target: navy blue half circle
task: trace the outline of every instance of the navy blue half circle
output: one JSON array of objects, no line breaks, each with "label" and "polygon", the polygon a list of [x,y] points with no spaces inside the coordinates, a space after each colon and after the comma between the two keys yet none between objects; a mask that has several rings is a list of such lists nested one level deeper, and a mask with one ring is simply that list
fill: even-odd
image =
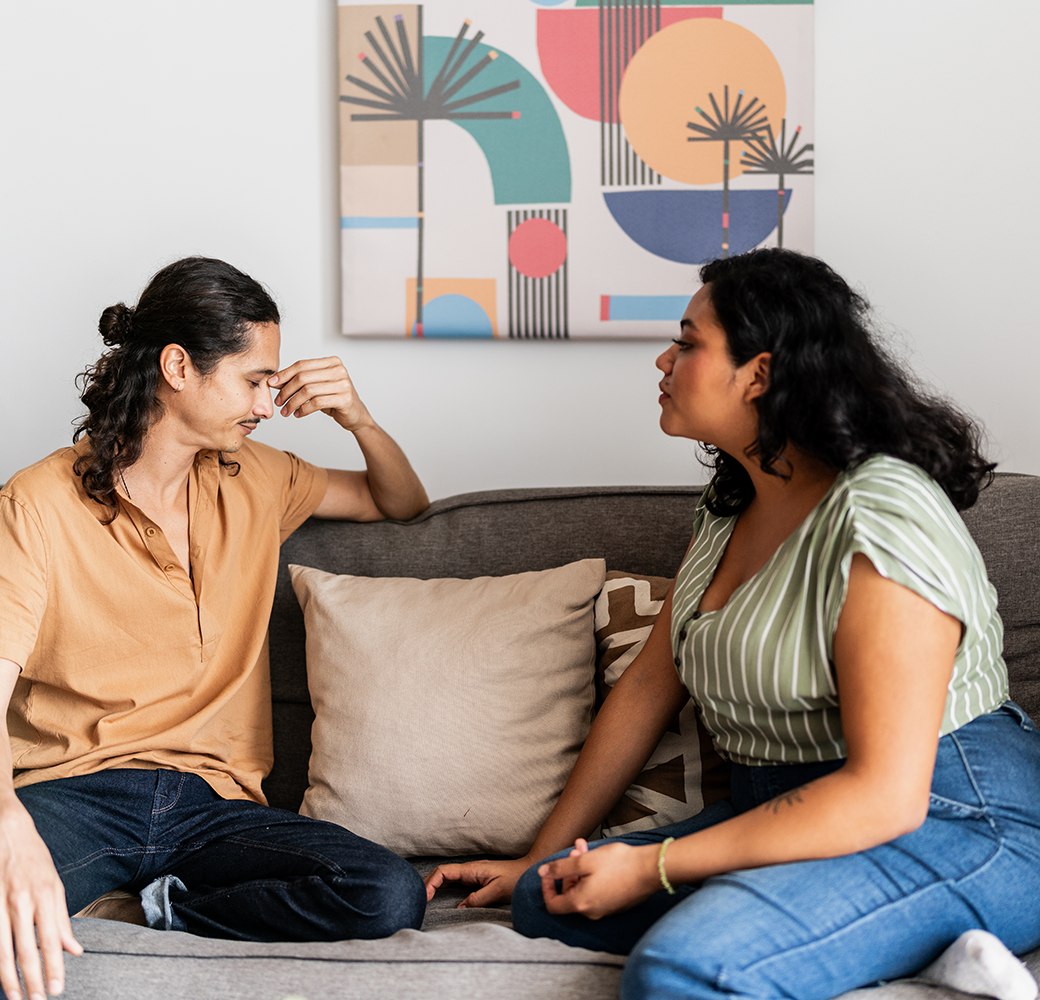
[{"label": "navy blue half circle", "polygon": [[[719,190],[639,190],[604,193],[606,204],[616,222],[629,237],[649,252],[671,261],[688,264],[701,264],[721,256],[723,191]],[[762,243],[778,226],[778,195],[776,189],[752,190],[731,190],[729,194],[729,254],[743,253]],[[785,189],[784,211],[789,205],[792,189]]]}]

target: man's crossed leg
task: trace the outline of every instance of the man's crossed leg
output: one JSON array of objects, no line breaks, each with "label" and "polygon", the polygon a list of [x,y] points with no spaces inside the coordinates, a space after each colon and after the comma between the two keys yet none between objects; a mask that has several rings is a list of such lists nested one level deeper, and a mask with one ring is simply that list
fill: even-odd
[{"label": "man's crossed leg", "polygon": [[149,925],[207,936],[257,941],[371,939],[422,925],[426,891],[413,868],[397,855],[338,826],[244,800],[223,800],[197,775],[162,769],[114,769],[83,776],[42,782],[19,789],[17,793],[47,845],[64,884],[71,914],[115,887],[141,894]]}]

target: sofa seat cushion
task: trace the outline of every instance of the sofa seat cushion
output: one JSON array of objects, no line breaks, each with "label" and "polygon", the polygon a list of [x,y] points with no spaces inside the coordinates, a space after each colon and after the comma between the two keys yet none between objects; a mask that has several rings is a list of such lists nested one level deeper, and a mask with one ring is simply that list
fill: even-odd
[{"label": "sofa seat cushion", "polygon": [[322,943],[254,943],[201,938],[179,932],[165,932],[110,921],[74,919],[73,931],[86,950],[82,957],[68,958],[65,1000],[195,1000],[213,996],[226,1000],[281,1000],[334,997],[338,1000],[369,1000],[373,997],[392,997],[396,1000],[532,1000],[550,997],[572,1000],[616,1000],[624,958],[573,948],[547,939],[531,940],[496,922],[483,921],[426,932],[405,930],[383,940]]},{"label": "sofa seat cushion", "polygon": [[[251,943],[202,938],[178,932],[166,932],[105,920],[73,919],[73,932],[86,950],[81,957],[66,957],[67,981],[62,1000],[195,1000],[213,996],[226,1000],[296,1000],[323,997],[351,1000],[392,997],[396,1000],[529,1000],[616,1000],[625,958],[571,947],[548,939],[527,939],[509,928],[495,910],[473,910],[485,918],[423,931],[404,930],[385,940],[323,943]],[[842,1000],[966,1000],[967,994],[906,979],[843,994]],[[1034,977],[1040,975],[1039,949],[1023,957]]]}]

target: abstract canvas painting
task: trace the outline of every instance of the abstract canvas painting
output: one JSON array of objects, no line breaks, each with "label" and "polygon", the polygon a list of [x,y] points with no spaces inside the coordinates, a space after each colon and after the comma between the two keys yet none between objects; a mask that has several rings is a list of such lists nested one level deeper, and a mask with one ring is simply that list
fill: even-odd
[{"label": "abstract canvas painting", "polygon": [[811,0],[713,5],[668,0],[429,0],[425,3],[367,3],[339,0],[339,78],[343,331],[346,335],[536,339],[663,337],[671,334],[697,284],[697,264],[758,246],[785,246],[811,252],[813,225],[813,8]]}]

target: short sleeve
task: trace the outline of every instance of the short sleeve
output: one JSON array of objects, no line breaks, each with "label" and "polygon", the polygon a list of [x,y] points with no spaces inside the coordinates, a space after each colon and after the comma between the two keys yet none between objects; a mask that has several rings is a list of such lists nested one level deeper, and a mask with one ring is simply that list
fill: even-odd
[{"label": "short sleeve", "polygon": [[35,646],[47,601],[47,546],[39,522],[25,504],[4,491],[0,496],[0,658],[10,659],[23,668]]},{"label": "short sleeve", "polygon": [[847,514],[842,533],[841,590],[829,610],[829,633],[833,636],[844,601],[852,555],[865,554],[879,574],[911,590],[942,611],[958,619],[968,631],[983,632],[996,610],[995,592],[988,581],[982,557],[962,520],[942,490],[920,468],[889,458],[867,462],[850,477]]},{"label": "short sleeve", "polygon": [[284,542],[314,511],[318,507],[325,495],[328,484],[328,474],[327,470],[307,462],[290,452],[283,452],[289,461],[289,473],[283,487],[282,496],[282,513],[280,527],[280,541]]}]

